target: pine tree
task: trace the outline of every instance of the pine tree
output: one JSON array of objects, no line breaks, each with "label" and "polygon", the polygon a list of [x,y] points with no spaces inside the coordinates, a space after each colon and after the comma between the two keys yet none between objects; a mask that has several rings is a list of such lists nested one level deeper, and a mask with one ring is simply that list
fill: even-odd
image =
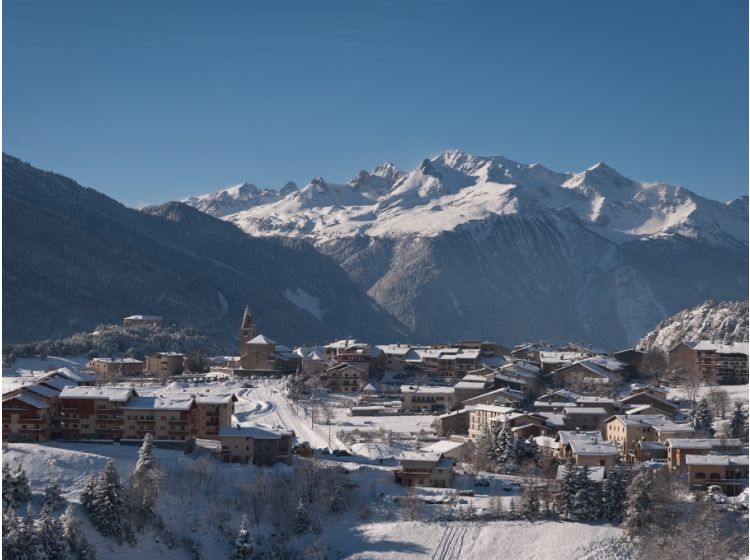
[{"label": "pine tree", "polygon": [[60,521],[50,516],[48,507],[44,507],[41,512],[40,516],[34,524],[34,528],[41,547],[44,551],[45,557],[51,560],[67,560],[72,558],[70,548],[68,542],[63,536],[63,529]]},{"label": "pine tree", "polygon": [[251,560],[253,553],[252,539],[249,530],[249,524],[247,515],[243,515],[240,529],[238,534],[234,541],[230,560]]},{"label": "pine tree", "polygon": [[713,420],[708,401],[704,398],[694,404],[689,413],[690,422],[693,428],[699,432],[704,432],[710,435],[714,435],[714,430],[712,426]]},{"label": "pine tree", "polygon": [[67,541],[69,548],[73,551],[79,550],[80,542],[82,536],[80,522],[77,516],[73,505],[69,503],[60,519],[63,538]]},{"label": "pine tree", "polygon": [[24,531],[24,527],[22,521],[13,508],[5,507],[3,512],[2,531],[2,556],[5,558],[15,558],[19,559],[26,558],[26,547]]},{"label": "pine tree", "polygon": [[521,516],[527,520],[532,520],[536,518],[539,510],[539,500],[536,487],[533,482],[529,481],[526,484],[522,498],[521,509]]},{"label": "pine tree", "polygon": [[16,506],[13,502],[13,493],[14,483],[13,474],[8,463],[4,463],[2,467],[2,492],[3,510]]},{"label": "pine tree", "polygon": [[46,487],[45,487],[42,505],[48,507],[51,512],[61,508],[66,504],[66,500],[62,496],[61,490],[59,484],[55,483]]},{"label": "pine tree", "polygon": [[560,479],[560,488],[556,497],[556,508],[562,519],[569,520],[575,520],[575,497],[579,489],[579,479],[576,465],[571,457],[560,468],[562,471]]},{"label": "pine tree", "polygon": [[93,474],[88,474],[84,480],[84,485],[81,494],[81,505],[88,513],[94,498],[98,483],[98,477]]},{"label": "pine tree", "polygon": [[139,456],[131,476],[131,482],[132,490],[131,497],[138,525],[139,530],[143,530],[148,520],[153,518],[157,515],[156,508],[156,499],[158,488],[158,482],[160,474],[158,466],[154,459],[152,450],[153,442],[153,434],[147,433],[139,452]]},{"label": "pine tree", "polygon": [[729,436],[732,438],[742,438],[747,439],[747,415],[744,410],[744,405],[742,401],[738,400],[735,402],[729,427]]},{"label": "pine tree", "polygon": [[295,511],[294,524],[295,534],[300,535],[307,533],[310,523],[308,512],[304,500],[300,497]]},{"label": "pine tree", "polygon": [[617,523],[622,521],[624,505],[627,494],[627,487],[626,480],[623,473],[620,468],[615,468],[608,474],[603,483],[603,491],[602,518],[608,521]]},{"label": "pine tree", "polygon": [[649,523],[651,517],[653,482],[653,475],[648,471],[644,471],[637,474],[630,483],[627,490],[627,496],[624,506],[624,522],[626,530],[630,535],[634,535],[643,527]]},{"label": "pine tree", "polygon": [[590,470],[589,465],[585,464],[577,470],[577,490],[574,495],[573,504],[573,511],[574,517],[578,520],[588,520],[596,518],[598,515],[596,500],[596,491],[589,479]]},{"label": "pine tree", "polygon": [[539,448],[534,438],[530,438],[525,441],[523,446],[525,459],[535,464],[538,464],[539,456]]},{"label": "pine tree", "polygon": [[114,537],[121,541],[124,538],[130,538],[130,527],[128,515],[129,511],[128,496],[119,479],[113,460],[110,460],[105,467],[104,472],[97,480],[91,496],[86,498],[85,507],[93,523],[103,535]]},{"label": "pine tree", "polygon": [[512,520],[518,519],[519,515],[519,512],[516,503],[515,498],[511,498],[509,503],[508,518]]},{"label": "pine tree", "polygon": [[10,482],[11,484],[11,502],[14,507],[28,503],[31,498],[31,494],[30,485],[26,473],[21,464],[19,464],[14,472],[12,473]]},{"label": "pine tree", "polygon": [[36,528],[33,518],[33,512],[31,508],[31,504],[28,505],[26,516],[22,518],[22,528],[23,542],[25,558],[32,560],[40,560],[48,558],[45,548],[40,538],[40,535]]}]

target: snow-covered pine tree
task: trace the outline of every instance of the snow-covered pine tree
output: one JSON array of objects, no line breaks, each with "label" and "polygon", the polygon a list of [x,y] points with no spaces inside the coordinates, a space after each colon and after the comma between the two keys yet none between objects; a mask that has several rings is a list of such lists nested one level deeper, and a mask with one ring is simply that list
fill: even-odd
[{"label": "snow-covered pine tree", "polygon": [[646,526],[650,520],[652,507],[653,477],[652,472],[644,470],[636,475],[628,486],[627,491],[627,496],[624,506],[624,522],[626,531],[632,535],[638,533],[642,527]]},{"label": "snow-covered pine tree", "polygon": [[732,438],[742,438],[747,439],[747,415],[744,410],[744,403],[739,400],[735,401],[729,426],[729,436]]},{"label": "snow-covered pine tree", "polygon": [[527,481],[522,498],[520,511],[523,518],[527,520],[534,520],[538,514],[539,508],[539,499],[537,490],[535,484],[531,481]]},{"label": "snow-covered pine tree", "polygon": [[12,504],[16,507],[29,502],[31,498],[31,491],[29,481],[25,471],[20,463],[12,474],[11,479],[11,496]]},{"label": "snow-covered pine tree", "polygon": [[48,558],[45,548],[42,543],[40,536],[33,519],[33,512],[30,503],[27,508],[26,516],[22,518],[22,529],[24,552],[25,555],[20,558],[27,558],[30,560],[40,560]]},{"label": "snow-covered pine tree", "polygon": [[68,542],[69,548],[73,551],[79,550],[80,540],[82,536],[80,522],[76,513],[73,505],[69,503],[60,519],[62,534],[63,538]]},{"label": "snow-covered pine tree", "polygon": [[92,473],[87,475],[84,480],[84,483],[80,498],[82,507],[88,512],[91,506],[98,483],[98,477]]},{"label": "snow-covered pine tree", "polygon": [[2,556],[6,558],[16,558],[20,559],[25,557],[26,549],[26,536],[24,533],[24,527],[23,520],[18,516],[13,508],[7,506],[3,508],[2,527]]},{"label": "snow-covered pine tree", "polygon": [[300,535],[307,533],[310,525],[310,521],[306,505],[301,496],[295,509],[294,524],[294,528],[295,534]]},{"label": "snow-covered pine tree", "polygon": [[484,470],[489,465],[494,465],[495,459],[495,439],[493,434],[488,425],[485,425],[480,432],[475,445],[474,461],[473,462],[475,467],[480,470]]},{"label": "snow-covered pine tree", "polygon": [[52,560],[68,560],[72,557],[69,545],[63,534],[62,523],[57,519],[51,517],[49,508],[45,506],[42,509],[39,517],[34,524],[34,530],[47,559]]},{"label": "snow-covered pine tree", "polygon": [[573,509],[574,515],[577,520],[588,520],[595,519],[599,514],[596,501],[596,491],[593,485],[589,479],[590,470],[589,465],[585,464],[577,469],[577,490],[574,495],[574,500]]},{"label": "snow-covered pine tree", "polygon": [[51,512],[61,508],[66,504],[66,500],[62,497],[62,493],[58,482],[45,487],[42,504],[50,509]]},{"label": "snow-covered pine tree", "polygon": [[239,532],[236,538],[234,539],[232,551],[230,558],[232,560],[251,560],[253,555],[253,549],[252,538],[249,531],[249,524],[247,515],[243,514]]},{"label": "snow-covered pine tree", "polygon": [[511,497],[509,504],[509,509],[507,513],[508,519],[514,520],[519,518],[519,511],[516,502],[515,498]]},{"label": "snow-covered pine tree", "polygon": [[3,463],[2,470],[2,492],[3,510],[14,506],[13,501],[13,486],[14,488],[13,475],[9,463]]},{"label": "snow-covered pine tree", "polygon": [[558,468],[562,471],[560,478],[560,487],[556,497],[556,508],[562,519],[569,520],[575,520],[575,497],[579,489],[579,479],[576,465],[571,457],[562,465]]},{"label": "snow-covered pine tree", "polygon": [[524,454],[525,459],[533,463],[534,464],[538,464],[539,456],[539,447],[534,438],[531,437],[525,441],[523,446]]},{"label": "snow-covered pine tree", "polygon": [[512,432],[512,428],[509,422],[503,422],[498,434],[496,450],[497,456],[497,461],[506,471],[516,466],[519,460],[519,452],[518,443]]},{"label": "snow-covered pine tree", "polygon": [[102,475],[98,478],[90,500],[87,500],[87,512],[91,518],[92,522],[103,535],[116,538],[120,541],[131,536],[129,513],[129,502],[127,493],[120,480],[113,461],[111,459],[106,465]]},{"label": "snow-covered pine tree", "polygon": [[608,473],[603,483],[602,513],[601,517],[605,520],[616,523],[622,521],[624,505],[627,494],[627,483],[624,474],[620,468],[616,468]]},{"label": "snow-covered pine tree", "polygon": [[136,464],[131,474],[131,499],[135,514],[138,529],[142,531],[148,521],[157,515],[156,506],[156,501],[160,471],[154,459],[152,450],[153,442],[153,435],[148,433],[144,438]]},{"label": "snow-covered pine tree", "polygon": [[715,430],[712,428],[713,419],[708,402],[705,397],[694,404],[691,408],[689,415],[690,422],[692,426],[696,431],[705,433],[713,436]]}]

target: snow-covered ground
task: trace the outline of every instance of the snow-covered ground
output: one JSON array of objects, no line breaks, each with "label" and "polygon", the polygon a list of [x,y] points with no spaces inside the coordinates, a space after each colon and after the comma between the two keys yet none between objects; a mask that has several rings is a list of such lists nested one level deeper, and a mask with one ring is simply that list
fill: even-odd
[{"label": "snow-covered ground", "polygon": [[[750,385],[705,385],[698,388],[696,394],[697,398],[708,397],[712,389],[716,389],[725,390],[729,396],[730,406],[736,399],[744,402],[748,402]],[[683,399],[687,398],[687,390],[683,387],[668,387],[668,399],[677,398]]]},{"label": "snow-covered ground", "polygon": [[[363,521],[353,505],[345,514],[325,520],[322,536],[334,551],[341,551],[342,557],[359,560],[496,558],[499,550],[506,557],[530,559],[621,559],[627,557],[606,555],[614,547],[608,542],[622,535],[620,528],[602,524],[587,525],[548,521],[530,522],[510,522],[484,521],[451,523],[374,520]],[[56,482],[62,486],[66,500],[77,502],[86,474],[100,472],[108,459],[112,457],[121,476],[126,477],[136,462],[138,447],[122,445],[70,443],[52,443],[48,445],[30,444],[11,444],[3,455],[3,461],[12,465],[22,464],[27,472],[34,492],[39,494],[46,485]],[[212,525],[212,505],[200,501],[197,496],[183,495],[165,487],[160,493],[160,512],[174,532],[178,533],[187,526],[194,538],[202,543],[205,558],[227,557],[229,539],[217,534]],[[164,537],[148,531],[139,537],[137,546],[119,545],[98,535],[81,511],[87,536],[97,549],[100,557],[115,559],[184,558],[186,553],[179,545],[172,548]],[[356,489],[355,501],[390,504],[394,517],[398,519],[398,507],[388,496],[403,495],[403,488],[395,484],[390,468],[361,467],[353,463],[340,463],[353,470],[347,478]],[[201,446],[189,456],[174,450],[154,449],[155,460],[167,471],[169,480],[182,479],[205,468],[200,466],[211,453],[210,449]],[[211,460],[209,464],[215,480],[221,481],[226,496],[262,472],[285,473],[290,468],[282,464],[268,469],[243,465],[230,465]],[[240,512],[249,510],[248,505],[224,497],[220,502],[231,518],[230,525],[237,526]],[[425,489],[421,494],[425,496],[451,492]],[[461,498],[479,505],[483,498]]]}]

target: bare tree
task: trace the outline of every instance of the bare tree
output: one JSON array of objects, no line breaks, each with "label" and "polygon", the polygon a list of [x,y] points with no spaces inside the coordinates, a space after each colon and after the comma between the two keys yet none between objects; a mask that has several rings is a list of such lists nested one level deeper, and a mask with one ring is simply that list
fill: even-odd
[{"label": "bare tree", "polygon": [[729,406],[730,400],[728,392],[723,388],[714,385],[710,390],[708,396],[708,400],[713,412],[714,417],[720,417],[721,419],[725,419],[727,410]]},{"label": "bare tree", "polygon": [[663,352],[657,349],[651,349],[644,354],[641,363],[640,371],[648,378],[657,380],[666,374],[668,367],[668,362],[667,355]]}]

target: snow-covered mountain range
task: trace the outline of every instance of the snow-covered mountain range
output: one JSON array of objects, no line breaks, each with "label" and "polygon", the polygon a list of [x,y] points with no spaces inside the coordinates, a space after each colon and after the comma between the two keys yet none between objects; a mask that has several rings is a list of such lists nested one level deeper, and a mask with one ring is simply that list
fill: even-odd
[{"label": "snow-covered mountain range", "polygon": [[500,156],[482,157],[452,149],[422,163],[415,169],[405,172],[386,162],[369,172],[362,171],[348,183],[333,183],[319,177],[300,188],[283,191],[252,190],[252,197],[236,188],[187,199],[187,203],[229,221],[253,236],[280,236],[306,239],[332,258],[383,307],[421,338],[451,340],[462,337],[490,338],[508,343],[541,338],[564,341],[577,338],[614,348],[632,344],[661,320],[677,311],[712,298],[719,300],[744,298],[747,292],[748,197],[724,203],[705,198],[683,188],[662,183],[641,183],[628,179],[602,162],[578,173],[558,173],[538,164],[521,164]]},{"label": "snow-covered mountain range", "polygon": [[712,340],[718,343],[748,342],[748,300],[719,302],[709,301],[689,309],[684,310],[662,321],[656,328],[641,339],[636,347],[645,351],[655,350],[667,351],[679,343],[689,341]]},{"label": "snow-covered mountain range", "polygon": [[726,204],[701,197],[685,189],[661,183],[640,183],[630,180],[602,162],[579,173],[558,173],[537,164],[520,164],[500,156],[482,157],[451,149],[432,159],[425,159],[420,166],[409,172],[401,171],[392,164],[384,163],[370,172],[363,171],[346,184],[335,184],[318,177],[300,189],[286,187],[279,192],[245,184],[183,201],[188,204],[233,222],[252,235],[282,235],[308,238],[318,243],[359,234],[375,237],[434,236],[470,222],[480,221],[499,215],[542,214],[551,210],[572,212],[589,230],[618,243],[646,237],[679,235],[722,244],[747,243],[747,196]]}]

